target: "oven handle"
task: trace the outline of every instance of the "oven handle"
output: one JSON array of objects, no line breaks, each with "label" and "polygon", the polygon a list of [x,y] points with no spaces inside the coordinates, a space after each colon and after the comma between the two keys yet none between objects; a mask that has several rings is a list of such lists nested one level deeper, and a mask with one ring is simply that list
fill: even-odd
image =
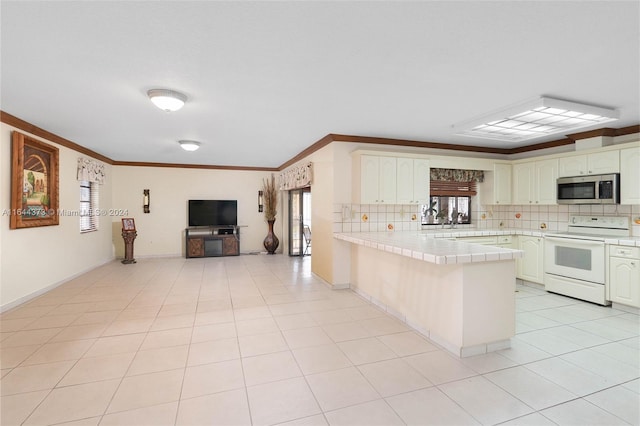
[{"label": "oven handle", "polygon": [[598,241],[582,239],[569,238],[553,237],[545,237],[545,240],[553,241],[561,243],[570,244],[590,245],[593,246],[604,246],[605,243],[602,241]]}]

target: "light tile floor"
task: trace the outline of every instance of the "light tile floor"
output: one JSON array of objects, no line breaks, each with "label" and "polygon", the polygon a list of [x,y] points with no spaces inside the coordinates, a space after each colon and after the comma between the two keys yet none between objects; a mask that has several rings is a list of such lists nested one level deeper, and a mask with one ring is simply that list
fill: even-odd
[{"label": "light tile floor", "polygon": [[199,259],[141,259],[135,266],[113,262],[81,276],[25,304],[1,315],[0,353],[1,383],[1,424],[134,425],[248,425],[293,424],[297,425],[524,424],[640,424],[640,323],[639,316],[548,293],[533,287],[519,285],[517,293],[517,334],[510,349],[460,360],[348,290],[331,290],[310,273],[310,260],[280,256],[248,255],[239,257]]}]

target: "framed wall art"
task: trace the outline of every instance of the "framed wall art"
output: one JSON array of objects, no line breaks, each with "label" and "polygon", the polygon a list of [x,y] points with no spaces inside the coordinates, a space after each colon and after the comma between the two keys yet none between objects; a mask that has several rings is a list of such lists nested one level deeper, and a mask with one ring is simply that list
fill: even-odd
[{"label": "framed wall art", "polygon": [[14,229],[55,225],[59,225],[59,150],[55,147],[15,131],[12,134],[11,204],[10,229]]}]

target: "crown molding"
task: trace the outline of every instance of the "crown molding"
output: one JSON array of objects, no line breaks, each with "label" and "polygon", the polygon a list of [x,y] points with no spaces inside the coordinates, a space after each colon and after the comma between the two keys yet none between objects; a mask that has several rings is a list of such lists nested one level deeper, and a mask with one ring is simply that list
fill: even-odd
[{"label": "crown molding", "polygon": [[605,128],[571,134],[562,139],[514,148],[498,148],[482,147],[425,141],[419,141],[389,138],[335,134],[329,133],[278,167],[230,166],[147,162],[119,161],[112,159],[29,123],[6,112],[0,110],[0,121],[34,135],[87,155],[111,165],[118,166],[183,168],[218,170],[257,171],[276,172],[283,170],[333,142],[352,142],[376,145],[382,145],[412,147],[468,152],[475,152],[506,155],[516,154],[574,144],[576,140],[601,136],[622,136],[636,133],[640,133],[640,124],[617,129],[611,128]]},{"label": "crown molding", "polygon": [[31,134],[76,151],[112,165],[115,161],[105,156],[62,137],[34,125],[10,114],[4,111],[0,110],[0,121],[6,124],[14,127]]}]

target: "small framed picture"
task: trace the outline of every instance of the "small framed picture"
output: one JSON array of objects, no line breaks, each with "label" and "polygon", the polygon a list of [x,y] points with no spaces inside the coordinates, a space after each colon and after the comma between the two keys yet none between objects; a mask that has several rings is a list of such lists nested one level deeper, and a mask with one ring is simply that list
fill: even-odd
[{"label": "small framed picture", "polygon": [[135,231],[135,223],[133,218],[123,218],[122,221],[122,227],[123,231]]}]

